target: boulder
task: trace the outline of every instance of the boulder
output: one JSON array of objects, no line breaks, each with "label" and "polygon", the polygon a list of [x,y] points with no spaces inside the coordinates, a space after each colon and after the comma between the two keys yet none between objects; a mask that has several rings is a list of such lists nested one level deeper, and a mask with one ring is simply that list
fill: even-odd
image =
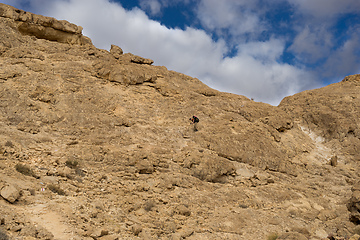
[{"label": "boulder", "polygon": [[150,65],[154,63],[154,61],[150,59],[148,59],[138,56],[134,55],[131,59],[131,62],[139,64],[145,64]]},{"label": "boulder", "polygon": [[119,47],[115,45],[111,45],[110,53],[117,59],[119,59],[122,54],[123,54],[123,50]]},{"label": "boulder", "polygon": [[13,185],[7,185],[1,189],[0,195],[5,199],[11,203],[14,203],[20,196],[20,190],[18,189]]}]

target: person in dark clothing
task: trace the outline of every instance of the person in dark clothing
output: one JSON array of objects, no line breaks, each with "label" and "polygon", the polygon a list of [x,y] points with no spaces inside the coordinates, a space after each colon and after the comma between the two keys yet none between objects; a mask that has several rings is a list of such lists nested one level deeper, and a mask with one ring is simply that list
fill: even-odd
[{"label": "person in dark clothing", "polygon": [[193,117],[189,119],[192,123],[193,125],[194,123],[194,130],[195,132],[198,131],[197,126],[198,121],[199,123],[199,118],[194,115]]}]

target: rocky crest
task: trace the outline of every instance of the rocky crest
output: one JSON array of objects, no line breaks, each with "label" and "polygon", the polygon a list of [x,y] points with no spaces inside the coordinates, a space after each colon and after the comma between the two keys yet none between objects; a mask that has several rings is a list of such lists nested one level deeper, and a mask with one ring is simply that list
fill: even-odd
[{"label": "rocky crest", "polygon": [[64,20],[60,21],[53,18],[34,14],[20,10],[8,5],[1,4],[0,9],[0,17],[10,19],[12,24],[10,26],[17,29],[20,33],[37,37],[35,38],[43,39],[65,43],[74,44],[78,44],[82,45],[87,44],[91,44],[91,40],[89,38],[82,36],[82,27],[76,25]]},{"label": "rocky crest", "polygon": [[[355,239],[360,234],[358,197],[360,134],[360,75],[349,76],[341,82],[319,89],[303,92],[284,99],[278,107],[253,101],[245,97],[217,91],[206,86],[197,79],[153,65],[153,61],[122,51],[120,47],[113,45],[110,52],[95,48],[89,39],[81,34],[82,28],[67,22],[32,14],[0,3],[0,147],[0,238],[37,239],[315,239]],[[195,114],[200,120],[195,129],[188,119]]]}]

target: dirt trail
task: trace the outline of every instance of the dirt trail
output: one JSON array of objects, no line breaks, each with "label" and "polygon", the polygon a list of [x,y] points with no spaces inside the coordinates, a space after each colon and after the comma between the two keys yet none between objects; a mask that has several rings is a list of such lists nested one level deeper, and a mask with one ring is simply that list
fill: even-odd
[{"label": "dirt trail", "polygon": [[73,231],[68,225],[64,223],[65,221],[63,217],[57,212],[52,210],[48,204],[37,204],[27,207],[26,212],[32,222],[36,224],[40,225],[46,229],[54,235],[54,239],[59,240],[68,240],[75,239],[74,236],[75,236]]}]

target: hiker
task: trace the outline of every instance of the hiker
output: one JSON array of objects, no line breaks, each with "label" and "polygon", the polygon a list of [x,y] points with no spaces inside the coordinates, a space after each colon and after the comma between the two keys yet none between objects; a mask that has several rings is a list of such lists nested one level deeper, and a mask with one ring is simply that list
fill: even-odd
[{"label": "hiker", "polygon": [[194,130],[195,132],[198,131],[197,126],[198,121],[199,123],[199,118],[194,115],[193,117],[189,119],[192,123],[193,125],[194,123]]}]

